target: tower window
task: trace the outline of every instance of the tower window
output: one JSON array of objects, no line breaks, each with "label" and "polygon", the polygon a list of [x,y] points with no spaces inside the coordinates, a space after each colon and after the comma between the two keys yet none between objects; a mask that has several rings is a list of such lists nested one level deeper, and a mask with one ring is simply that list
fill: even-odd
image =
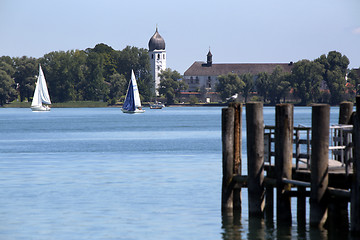
[{"label": "tower window", "polygon": [[153,59],[154,58],[154,54],[152,54],[151,58]]},{"label": "tower window", "polygon": [[158,54],[158,59],[160,59],[160,54]]},{"label": "tower window", "polygon": [[165,54],[163,54],[163,59],[165,59]]}]

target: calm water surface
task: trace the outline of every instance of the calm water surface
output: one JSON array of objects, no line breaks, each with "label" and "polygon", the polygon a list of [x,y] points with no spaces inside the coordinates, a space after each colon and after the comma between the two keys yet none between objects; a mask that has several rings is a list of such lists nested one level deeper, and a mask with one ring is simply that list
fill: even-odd
[{"label": "calm water surface", "polygon": [[[243,209],[240,219],[221,215],[221,180],[222,176],[221,155],[221,107],[203,107],[195,108],[183,107],[158,110],[146,109],[145,114],[130,115],[122,113],[119,108],[65,109],[55,108],[46,113],[35,113],[28,109],[0,109],[0,239],[151,239],[318,239],[327,238],[327,232],[310,231],[308,226],[301,228],[297,226],[295,213],[293,228],[283,230],[270,222],[249,220],[247,212],[247,191],[243,189]],[[311,125],[311,108],[295,108],[295,124]],[[274,108],[264,107],[265,124],[274,124]],[[338,119],[338,108],[331,108],[331,123],[336,123]],[[246,129],[242,128],[244,141],[246,136]],[[246,142],[242,152],[246,155]],[[242,169],[246,169],[245,161]]]}]

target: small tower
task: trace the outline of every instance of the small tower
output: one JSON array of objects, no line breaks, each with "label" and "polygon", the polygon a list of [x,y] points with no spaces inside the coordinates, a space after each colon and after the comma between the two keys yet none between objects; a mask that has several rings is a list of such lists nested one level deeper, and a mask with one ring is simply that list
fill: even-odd
[{"label": "small tower", "polygon": [[209,47],[209,51],[207,55],[207,65],[208,67],[212,66],[212,54],[210,50],[210,49]]},{"label": "small tower", "polygon": [[160,79],[159,75],[162,71],[166,69],[166,59],[165,42],[158,32],[158,28],[156,26],[156,31],[154,34],[150,39],[148,44],[149,48],[150,65],[151,71],[154,81],[154,93],[158,96],[159,94],[157,89],[159,88],[160,84]]}]

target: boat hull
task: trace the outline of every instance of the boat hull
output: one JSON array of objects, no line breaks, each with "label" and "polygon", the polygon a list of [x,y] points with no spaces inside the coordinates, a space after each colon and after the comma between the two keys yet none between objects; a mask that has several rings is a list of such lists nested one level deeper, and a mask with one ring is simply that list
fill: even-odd
[{"label": "boat hull", "polygon": [[162,109],[164,107],[160,106],[150,106],[150,109]]},{"label": "boat hull", "polygon": [[45,111],[50,111],[50,107],[49,106],[45,106],[44,105],[40,106],[32,106],[31,109],[32,111],[36,112],[40,111],[38,112],[42,111],[40,112]]},{"label": "boat hull", "polygon": [[136,109],[133,111],[131,111],[121,108],[122,112],[125,113],[133,114],[138,113],[144,113],[145,111],[146,110],[140,109]]},{"label": "boat hull", "polygon": [[165,106],[164,105],[160,104],[152,104],[151,106],[150,104],[150,109],[161,109]]},{"label": "boat hull", "polygon": [[150,104],[150,109],[161,109],[165,107],[165,105],[160,102],[156,102],[152,104]]}]

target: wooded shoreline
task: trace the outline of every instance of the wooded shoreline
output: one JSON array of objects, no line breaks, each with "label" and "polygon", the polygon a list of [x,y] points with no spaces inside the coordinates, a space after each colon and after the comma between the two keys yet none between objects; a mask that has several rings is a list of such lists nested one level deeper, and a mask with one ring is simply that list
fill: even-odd
[{"label": "wooded shoreline", "polygon": [[[119,109],[122,105],[121,103],[112,105],[107,103],[108,102],[94,101],[70,101],[72,102],[54,103],[50,106],[53,108],[88,108],[111,107],[119,107]],[[198,103],[194,104],[186,103],[178,103],[180,104],[176,104],[166,105],[166,107],[223,107],[228,105],[230,103]],[[13,103],[3,104],[5,105],[1,108],[30,108],[31,102],[11,102]],[[298,104],[292,104],[296,107],[309,107],[313,105],[311,104],[306,106]],[[146,103],[142,103],[143,107],[149,107],[151,103],[149,102],[144,102]],[[267,104],[263,104],[264,107],[275,107],[275,105]],[[335,105],[333,106],[337,106],[339,105]]]}]

